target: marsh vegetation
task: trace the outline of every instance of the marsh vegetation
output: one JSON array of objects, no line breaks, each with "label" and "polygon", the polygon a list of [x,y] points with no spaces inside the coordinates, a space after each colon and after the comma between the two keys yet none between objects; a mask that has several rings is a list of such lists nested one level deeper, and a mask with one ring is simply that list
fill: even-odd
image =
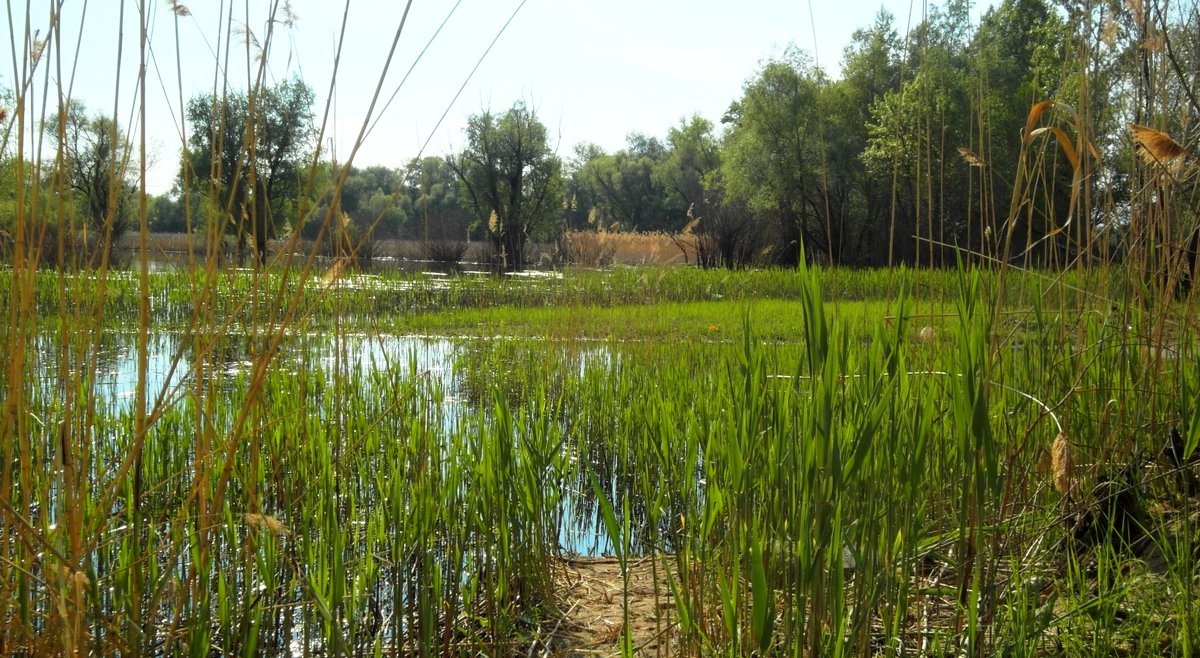
[{"label": "marsh vegetation", "polygon": [[[721,130],[699,117],[612,155],[585,146],[566,164],[548,147],[546,130],[526,104],[471,117],[462,154],[413,160],[404,172],[353,166],[366,126],[343,161],[324,151],[322,97],[301,80],[270,81],[271,38],[295,19],[288,4],[273,3],[264,34],[227,25],[249,54],[243,91],[222,70],[212,92],[173,102],[184,125],[176,196],[155,200],[146,192],[145,78],[128,127],[73,102],[58,70],[60,32],[9,23],[16,61],[4,124],[0,288],[3,414],[0,429],[0,653],[7,655],[973,655],[1193,655],[1198,632],[1200,382],[1195,275],[1195,8],[1149,2],[1048,4],[1006,1],[972,30],[966,4],[954,1],[901,40],[886,16],[856,36],[838,81],[791,49],[753,73]],[[453,254],[468,237],[490,244],[491,271],[436,274],[365,267],[381,234]],[[169,209],[184,237],[182,263],[152,272],[152,223]],[[688,266],[613,266],[616,252],[670,243]],[[558,246],[557,270],[523,271],[532,240]],[[113,266],[111,246],[126,228],[138,246],[129,268]],[[240,269],[223,260],[226,241],[248,255]],[[191,10],[168,1],[173,22]]]}]

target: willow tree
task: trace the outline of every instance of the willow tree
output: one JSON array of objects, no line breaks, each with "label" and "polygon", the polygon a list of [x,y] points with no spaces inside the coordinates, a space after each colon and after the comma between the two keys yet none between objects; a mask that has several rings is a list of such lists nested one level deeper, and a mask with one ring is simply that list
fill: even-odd
[{"label": "willow tree", "polygon": [[254,237],[257,264],[265,262],[267,239],[271,237],[299,193],[303,158],[312,149],[314,133],[312,111],[314,91],[300,79],[294,78],[272,87],[262,87],[250,93],[228,92],[219,96],[210,94],[196,96],[188,103],[187,117],[191,125],[188,150],[184,158],[184,167],[190,167],[192,175],[181,180],[201,181],[201,190],[220,211],[219,218],[225,230],[238,238],[239,251],[243,251],[248,236]]},{"label": "willow tree", "polygon": [[828,155],[825,148],[827,133],[830,128],[822,94],[829,82],[807,55],[791,47],[783,57],[767,62],[746,86],[743,97],[732,105],[723,120],[728,126],[721,158],[721,169],[728,200],[743,203],[761,218],[773,218],[777,235],[776,253],[782,262],[795,263],[800,257],[801,242],[811,249],[831,256],[837,252],[829,202],[837,197],[829,192]]},{"label": "willow tree", "polygon": [[459,154],[447,157],[447,164],[459,179],[468,205],[483,225],[504,269],[519,269],[526,265],[526,246],[530,239],[548,237],[562,210],[562,165],[548,141],[546,128],[523,102],[518,102],[501,115],[485,112],[471,116],[466,129],[467,147]]},{"label": "willow tree", "polygon": [[82,104],[71,102],[52,128],[48,131],[60,153],[67,186],[73,191],[83,218],[99,238],[102,253],[133,224],[136,207],[136,177],[129,165],[131,146],[124,133],[111,118],[100,114],[90,115]]}]

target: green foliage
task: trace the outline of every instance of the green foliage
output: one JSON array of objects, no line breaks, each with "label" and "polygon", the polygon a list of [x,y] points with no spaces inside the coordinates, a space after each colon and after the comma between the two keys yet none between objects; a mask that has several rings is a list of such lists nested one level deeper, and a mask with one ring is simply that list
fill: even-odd
[{"label": "green foliage", "polygon": [[[148,223],[151,231],[165,233],[187,233],[189,218],[185,206],[185,200],[183,195],[166,194],[151,198],[148,209]],[[199,195],[193,193],[190,197],[192,205],[190,221],[194,223],[202,221],[203,217],[200,205],[201,200]]]},{"label": "green foliage", "polygon": [[136,212],[136,190],[134,176],[130,161],[132,149],[125,135],[111,118],[100,114],[88,115],[85,106],[73,101],[51,126],[44,127],[50,133],[61,158],[55,165],[60,167],[68,186],[77,198],[82,216],[90,228],[109,242],[122,234],[134,224]]},{"label": "green foliage", "polygon": [[446,163],[461,182],[464,194],[478,221],[485,226],[502,268],[524,268],[526,245],[529,239],[547,239],[562,225],[555,221],[561,216],[564,187],[561,160],[554,154],[545,126],[538,120],[534,111],[519,101],[501,115],[486,112],[470,117],[466,129],[467,145],[461,153],[447,158]]},{"label": "green foliage", "polygon": [[744,201],[752,212],[773,219],[778,257],[782,262],[796,263],[799,257],[801,241],[818,251],[828,254],[833,250],[828,162],[826,134],[830,127],[826,120],[825,94],[829,81],[800,50],[790,49],[780,58],[768,62],[747,85],[743,97],[732,105],[724,120],[729,124],[721,167],[721,173],[728,199]]},{"label": "green foliage", "polygon": [[405,171],[405,179],[407,183],[407,204],[410,216],[408,236],[427,242],[431,241],[464,240],[470,235],[482,235],[481,225],[476,223],[466,198],[463,197],[455,173],[442,158],[426,157],[419,160],[411,160]]},{"label": "green foliage", "polygon": [[279,230],[301,220],[298,203],[304,169],[302,160],[313,146],[314,131],[312,115],[314,91],[297,77],[270,87],[262,87],[249,92],[225,92],[222,96],[200,95],[189,100],[186,115],[192,126],[180,180],[208,198],[214,211],[205,218],[220,234],[231,233],[238,239],[239,249],[243,249],[249,236],[254,240],[258,264],[265,261],[267,240]]},{"label": "green foliage", "polygon": [[720,144],[714,132],[713,123],[695,114],[691,119],[683,120],[668,131],[667,138],[668,152],[658,168],[657,175],[667,194],[676,206],[693,210],[693,216],[708,214],[701,209],[709,206],[711,180],[720,167]]}]

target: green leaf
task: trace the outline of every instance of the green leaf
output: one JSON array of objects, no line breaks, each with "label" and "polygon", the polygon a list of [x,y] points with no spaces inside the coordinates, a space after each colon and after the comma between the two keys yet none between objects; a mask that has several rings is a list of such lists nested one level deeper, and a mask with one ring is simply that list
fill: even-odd
[{"label": "green leaf", "polygon": [[751,573],[752,613],[751,618],[753,630],[758,641],[760,653],[765,653],[770,644],[774,622],[773,597],[767,581],[763,555],[763,543],[760,535],[752,540],[750,561]]}]

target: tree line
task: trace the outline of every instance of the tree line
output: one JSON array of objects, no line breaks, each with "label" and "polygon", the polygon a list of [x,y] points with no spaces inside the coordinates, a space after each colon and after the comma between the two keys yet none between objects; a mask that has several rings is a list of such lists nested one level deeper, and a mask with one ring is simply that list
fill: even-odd
[{"label": "tree line", "polygon": [[[968,0],[949,0],[902,37],[893,16],[882,10],[872,24],[855,31],[842,59],[842,77],[833,79],[794,46],[762,63],[717,123],[695,115],[669,128],[664,138],[631,133],[624,148],[611,153],[594,144],[577,144],[570,154],[558,154],[534,110],[520,100],[501,112],[485,111],[468,118],[462,151],[443,157],[421,157],[398,167],[343,168],[316,157],[312,90],[297,78],[249,93],[196,96],[188,104],[189,139],[174,192],[151,200],[150,228],[161,231],[194,231],[211,222],[263,260],[268,239],[286,233],[345,242],[392,238],[438,243],[487,239],[504,267],[522,267],[529,241],[546,241],[569,230],[656,231],[672,235],[706,266],[742,267],[754,264],[795,264],[801,257],[838,265],[946,265],[965,260],[1006,260],[1052,266],[1119,256],[1133,243],[1139,215],[1138,194],[1158,176],[1130,132],[1131,124],[1194,144],[1200,62],[1200,15],[1195,8],[1169,12],[1164,2],[1005,0],[971,24]],[[55,170],[92,226],[116,232],[131,224],[133,177],[127,141],[111,120],[72,104],[52,127],[62,162]],[[1177,241],[1195,228],[1194,209],[1182,200],[1163,239]]]}]

